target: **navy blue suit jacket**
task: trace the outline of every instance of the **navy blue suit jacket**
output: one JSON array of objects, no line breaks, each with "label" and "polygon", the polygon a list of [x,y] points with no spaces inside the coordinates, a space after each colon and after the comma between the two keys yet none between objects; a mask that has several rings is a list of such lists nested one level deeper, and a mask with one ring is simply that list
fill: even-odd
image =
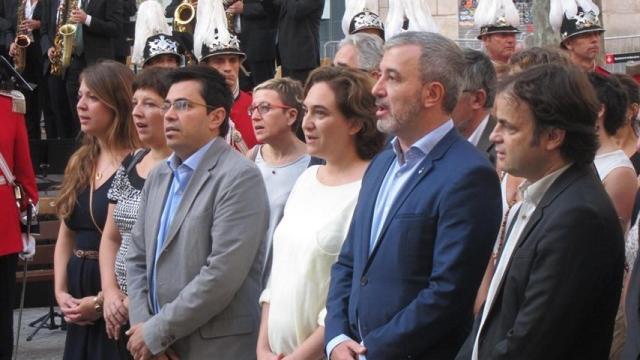
[{"label": "navy blue suit jacket", "polygon": [[359,342],[364,341],[368,360],[413,358],[447,359],[453,358],[470,330],[473,303],[499,229],[501,206],[499,183],[496,172],[484,156],[454,130],[450,130],[430,152],[394,201],[371,255],[369,249],[372,219],[377,195],[386,173],[395,157],[391,149],[385,150],[372,161],[363,179],[359,198],[348,235],[340,255],[331,272],[331,283],[327,303],[325,338],[326,343],[342,333]]}]

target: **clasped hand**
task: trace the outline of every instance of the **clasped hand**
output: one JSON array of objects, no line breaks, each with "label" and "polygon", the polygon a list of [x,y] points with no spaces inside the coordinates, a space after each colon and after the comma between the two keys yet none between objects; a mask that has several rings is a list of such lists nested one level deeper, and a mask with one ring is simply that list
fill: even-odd
[{"label": "clasped hand", "polygon": [[94,323],[94,321],[100,318],[100,314],[95,309],[95,305],[94,296],[89,296],[79,299],[75,298],[68,293],[64,292],[56,295],[57,301],[64,316],[66,322],[82,326],[86,325],[90,325]]}]

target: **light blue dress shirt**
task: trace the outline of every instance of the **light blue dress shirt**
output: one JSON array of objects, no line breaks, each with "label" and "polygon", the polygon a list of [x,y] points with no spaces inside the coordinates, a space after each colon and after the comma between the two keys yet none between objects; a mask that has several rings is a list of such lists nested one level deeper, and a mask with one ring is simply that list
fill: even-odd
[{"label": "light blue dress shirt", "polygon": [[[391,142],[393,150],[396,156],[388,170],[382,183],[376,199],[373,216],[371,220],[371,237],[369,240],[369,255],[372,252],[377,242],[390,210],[395,200],[402,191],[407,182],[414,176],[420,175],[423,169],[419,167],[429,153],[453,127],[453,122],[450,118],[448,121],[424,136],[417,141],[404,153],[401,148],[398,139],[394,138]],[[329,358],[332,351],[339,344],[350,339],[347,335],[341,334],[332,339],[326,346],[326,353]],[[364,360],[367,358],[361,355],[359,360]]]},{"label": "light blue dress shirt", "polygon": [[153,267],[151,274],[150,284],[151,292],[151,301],[154,313],[157,314],[160,310],[160,306],[157,299],[156,285],[156,265],[172,221],[176,211],[182,199],[184,192],[188,185],[193,173],[200,163],[212,144],[218,138],[215,138],[199,149],[185,160],[182,162],[174,152],[166,161],[169,167],[172,171],[172,180],[169,187],[169,191],[166,198],[161,218],[156,244]]}]

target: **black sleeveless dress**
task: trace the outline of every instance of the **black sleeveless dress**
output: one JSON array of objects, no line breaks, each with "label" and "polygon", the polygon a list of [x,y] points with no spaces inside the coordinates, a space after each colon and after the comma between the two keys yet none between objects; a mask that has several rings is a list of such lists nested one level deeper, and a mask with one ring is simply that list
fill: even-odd
[{"label": "black sleeveless dress", "polygon": [[[89,187],[79,194],[72,214],[65,222],[68,228],[75,232],[75,249],[91,251],[98,251],[101,237],[101,231],[105,225],[108,208],[108,200],[107,195],[115,174],[93,192],[92,208],[95,225],[89,211]],[[74,324],[68,324],[64,355],[65,360],[79,360],[90,359],[94,360],[124,359],[121,346],[107,337],[104,320],[100,318],[91,325],[81,326]],[[97,259],[81,258],[71,255],[67,268],[67,283],[69,293],[75,298],[80,299],[84,297],[97,295],[101,288],[99,264]],[[96,224],[101,230],[97,230]]]}]

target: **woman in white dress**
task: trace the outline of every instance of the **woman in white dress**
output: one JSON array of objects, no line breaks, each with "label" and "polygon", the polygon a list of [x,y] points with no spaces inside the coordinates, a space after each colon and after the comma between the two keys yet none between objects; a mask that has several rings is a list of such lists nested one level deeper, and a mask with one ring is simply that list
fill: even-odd
[{"label": "woman in white dress", "polygon": [[[594,73],[590,73],[589,78],[596,92],[600,107],[596,124],[596,130],[598,134],[600,146],[593,161],[601,180],[615,207],[622,229],[626,232],[629,226],[638,187],[635,170],[630,160],[618,144],[614,136],[625,123],[625,118],[627,106],[627,97],[619,81],[612,77],[607,77]],[[625,329],[623,307],[620,306],[616,318],[610,355],[610,359],[618,359],[624,344]],[[627,287],[623,287],[623,294],[620,299],[623,304]],[[626,269],[629,264],[624,264]],[[625,280],[627,275],[625,270]]]},{"label": "woman in white dress", "polygon": [[615,136],[618,130],[624,125],[627,106],[627,100],[625,92],[618,80],[595,73],[590,73],[589,78],[596,92],[600,107],[596,124],[596,130],[598,134],[600,146],[593,161],[599,176],[616,209],[623,231],[628,229],[637,190],[637,183],[635,171],[631,162],[625,153],[616,142]]},{"label": "woman in white dress", "polygon": [[325,159],[326,165],[308,167],[298,179],[291,192],[284,210],[284,215],[273,235],[273,259],[271,275],[260,299],[263,308],[257,350],[257,359],[322,359],[324,355],[323,349],[325,308],[330,276],[330,268],[337,258],[346,235],[357,200],[362,178],[370,160],[384,145],[384,135],[376,129],[375,99],[371,93],[372,81],[366,74],[351,69],[335,67],[318,68],[310,74],[305,90],[303,129],[309,155]]}]

